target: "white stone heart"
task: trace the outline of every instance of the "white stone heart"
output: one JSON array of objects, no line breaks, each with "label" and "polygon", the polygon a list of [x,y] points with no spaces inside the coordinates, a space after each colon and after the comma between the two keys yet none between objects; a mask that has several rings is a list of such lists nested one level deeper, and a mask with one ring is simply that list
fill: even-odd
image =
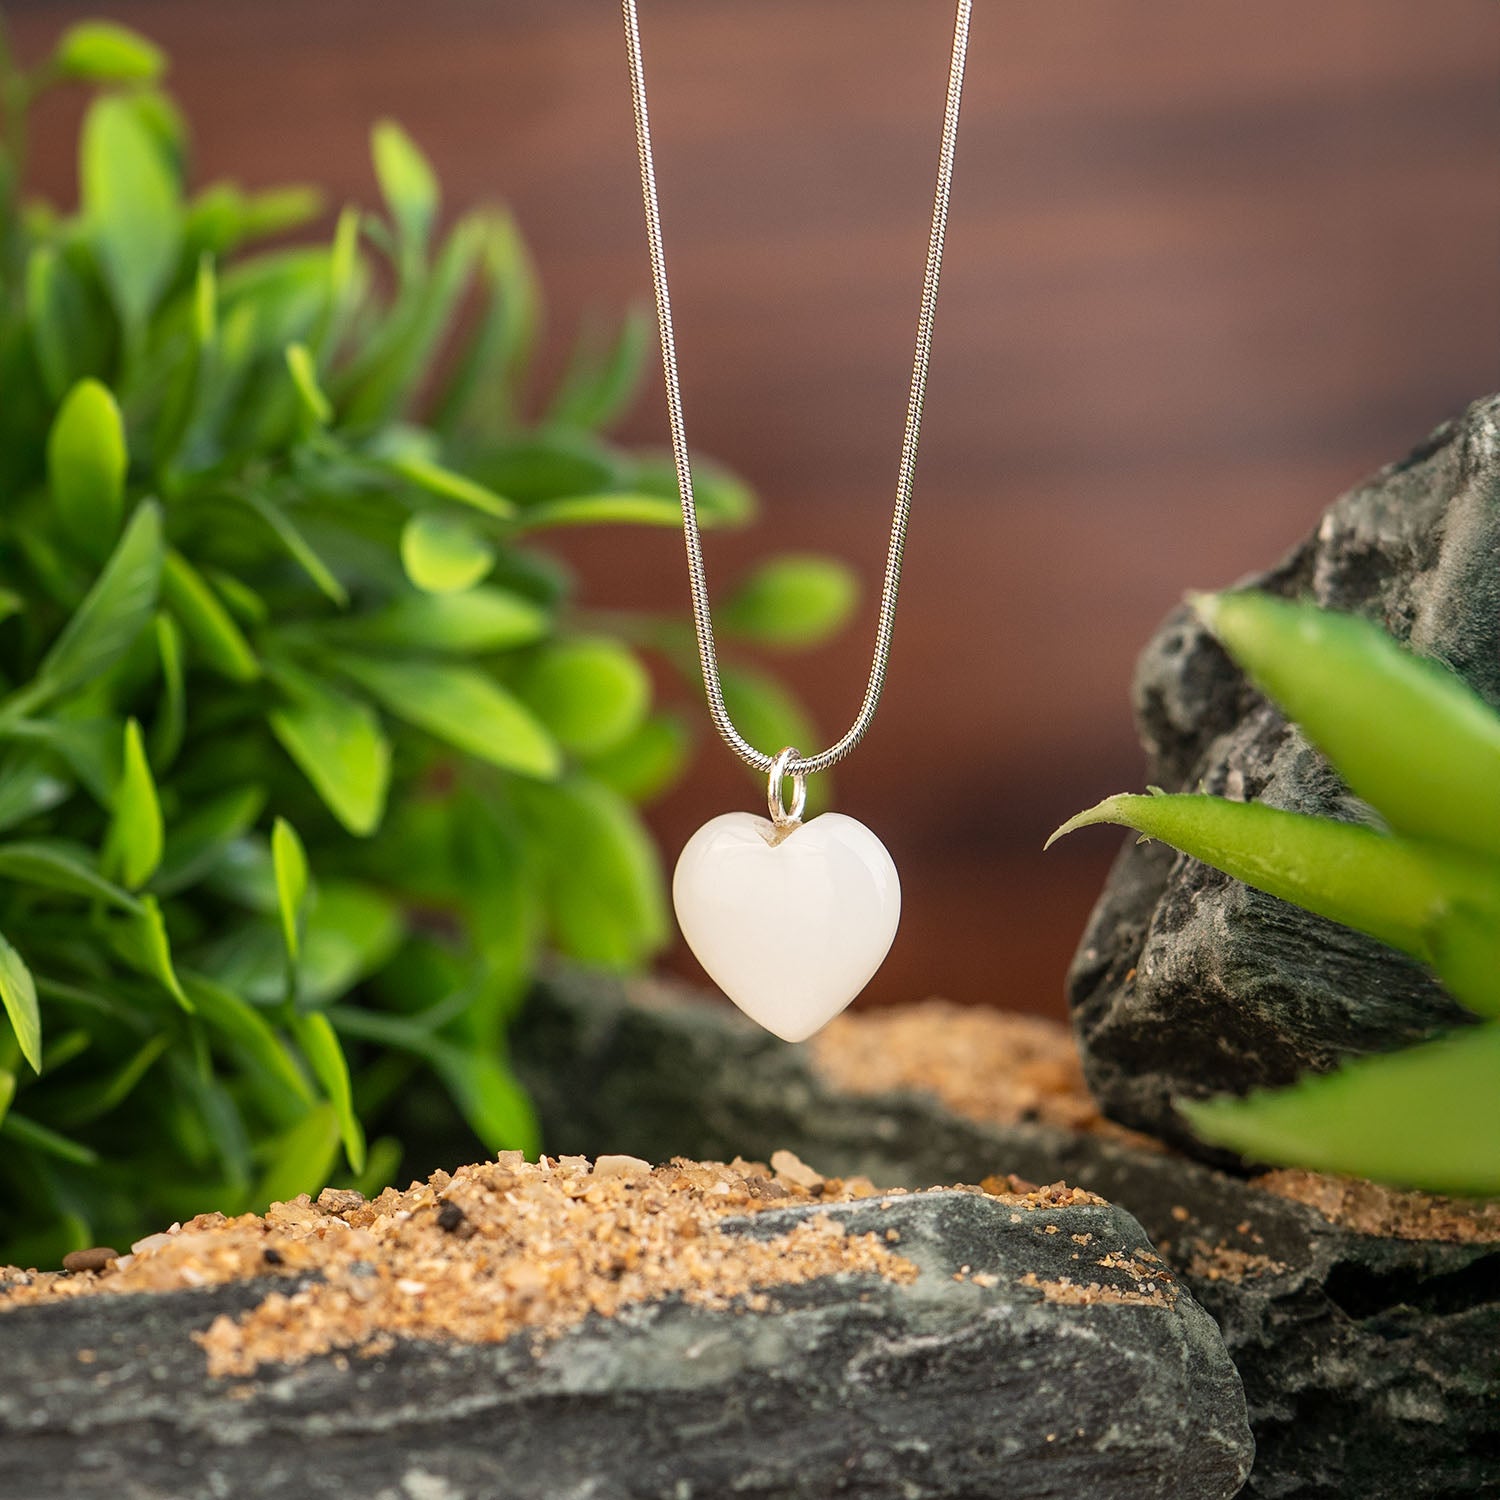
[{"label": "white stone heart", "polygon": [[684,938],[710,977],[752,1020],[791,1043],[810,1037],[849,1004],[878,969],[895,937],[900,913],[900,884],[894,863],[880,840],[857,819],[829,812],[780,835],[772,821],[741,811],[714,817],[691,837],[678,860],[673,881],[673,902]]}]

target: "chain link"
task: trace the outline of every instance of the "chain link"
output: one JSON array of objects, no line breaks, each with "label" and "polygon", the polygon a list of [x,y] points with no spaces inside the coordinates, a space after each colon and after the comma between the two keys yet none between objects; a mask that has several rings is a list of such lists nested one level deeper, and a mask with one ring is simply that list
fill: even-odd
[{"label": "chain link", "polygon": [[672,445],[680,495],[698,653],[710,714],[718,733],[741,760],[764,774],[779,764],[783,773],[800,778],[828,768],[855,749],[873,721],[887,672],[915,468],[947,220],[972,0],[958,0],[949,73],[936,189],[921,298],[912,375],[872,663],[861,707],[853,723],[840,739],[816,755],[787,759],[755,749],[740,733],[727,710],[721,684],[684,422],[654,165],[636,0],[622,0],[644,207],[664,371]]}]

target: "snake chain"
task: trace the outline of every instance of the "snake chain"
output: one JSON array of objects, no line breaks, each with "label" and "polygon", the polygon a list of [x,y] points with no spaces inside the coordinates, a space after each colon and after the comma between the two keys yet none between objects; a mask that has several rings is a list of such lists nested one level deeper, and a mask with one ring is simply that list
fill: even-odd
[{"label": "snake chain", "polygon": [[636,0],[622,0],[644,208],[664,371],[673,454],[681,500],[693,613],[700,662],[711,718],[719,734],[739,758],[758,771],[769,773],[780,759],[782,770],[796,778],[827,769],[855,749],[873,720],[887,672],[929,364],[932,332],[946,229],[972,0],[958,0],[946,97],[937,180],[920,307],[910,389],[872,663],[864,696],[856,718],[841,738],[815,756],[784,758],[755,749],[735,727],[725,703],[718,667],[703,554],[686,439],[652,147]]}]

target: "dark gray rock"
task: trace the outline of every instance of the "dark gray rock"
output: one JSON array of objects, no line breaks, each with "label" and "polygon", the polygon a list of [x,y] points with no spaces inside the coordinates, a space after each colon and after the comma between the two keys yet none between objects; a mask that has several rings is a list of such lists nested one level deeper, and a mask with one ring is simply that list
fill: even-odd
[{"label": "dark gray rock", "polygon": [[[1391,1050],[1470,1020],[1424,969],[1372,941],[1247,887],[1161,845],[1139,846],[1125,846],[1088,924],[1067,982],[1089,1084],[1109,1116],[1215,1159],[1195,1144],[1169,1100],[1288,1082],[1303,1071],[1327,1069],[1346,1054]],[[1338,500],[1323,517],[1316,533],[1276,566],[1247,584],[1374,618],[1401,640],[1459,670],[1488,701],[1500,708],[1500,397],[1490,397],[1436,432],[1410,456]],[[1134,712],[1149,764],[1142,784],[1209,792],[1349,821],[1370,821],[1374,814],[1347,791],[1326,763],[1244,677],[1188,610],[1171,613],[1140,659],[1134,686]]]},{"label": "dark gray rock", "polygon": [[[549,1146],[560,1151],[624,1150],[650,1159],[759,1157],[786,1146],[826,1173],[865,1174],[884,1187],[978,1180],[991,1173],[1013,1172],[1038,1183],[1064,1179],[1126,1207],[1220,1326],[1244,1383],[1258,1455],[1244,1495],[1260,1500],[1419,1500],[1500,1493],[1500,1244],[1452,1244],[1379,1238],[1341,1229],[1312,1210],[1185,1157],[1038,1125],[997,1128],[974,1124],[915,1094],[860,1098],[828,1090],[809,1070],[805,1049],[780,1044],[727,1009],[655,987],[637,1004],[616,983],[562,972],[536,991],[515,1037],[518,1064],[538,1097]],[[1208,1252],[1222,1246],[1264,1259],[1250,1275],[1225,1274]]]},{"label": "dark gray rock", "polygon": [[[245,1308],[266,1286],[90,1299],[0,1314],[0,1496],[7,1500],[220,1500],[363,1496],[373,1500],[717,1500],[731,1496],[913,1500],[1023,1495],[1061,1500],[1228,1497],[1239,1491],[1253,1454],[1239,1381],[1209,1316],[1169,1282],[1167,1304],[1062,1305],[1018,1278],[1081,1279],[1075,1235],[1088,1236],[1088,1279],[1135,1292],[1136,1274],[1097,1265],[1101,1251],[1150,1250],[1138,1225],[1114,1206],[1080,1205],[1019,1213],[1004,1199],[948,1192],[763,1212],[736,1224],[745,1235],[776,1235],[810,1213],[829,1212],[855,1233],[893,1231],[922,1274],[909,1286],[874,1277],[838,1277],[775,1291],[769,1312],[715,1312],[669,1300],[587,1323],[535,1354],[524,1336],[494,1347],[405,1343],[380,1360],[318,1360],[239,1381],[211,1381],[190,1335],[222,1311]],[[989,1287],[957,1276],[962,1267],[997,1278]]]}]

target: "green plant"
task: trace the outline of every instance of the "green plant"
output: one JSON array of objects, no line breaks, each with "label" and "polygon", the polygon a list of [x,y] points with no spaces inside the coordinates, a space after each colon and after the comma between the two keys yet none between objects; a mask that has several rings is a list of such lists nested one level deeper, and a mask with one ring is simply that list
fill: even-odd
[{"label": "green plant", "polygon": [[1053,837],[1096,823],[1119,823],[1198,858],[1242,881],[1378,939],[1430,966],[1455,998],[1483,1022],[1405,1050],[1351,1060],[1329,1074],[1305,1077],[1287,1088],[1177,1105],[1201,1137],[1254,1159],[1346,1173],[1461,1195],[1500,1193],[1500,717],[1453,672],[1404,650],[1372,622],[1250,592],[1196,597],[1196,611],[1255,683],[1296,721],[1373,812],[1369,824],[1343,822],[1203,795],[1115,796],[1072,818]]},{"label": "green plant", "polygon": [[[318,195],[300,188],[248,194],[225,182],[185,197],[187,140],[151,44],[116,26],[71,28],[48,60],[26,73],[0,51],[0,998],[0,1255],[31,1263],[210,1208],[238,1211],[327,1182],[341,1146],[352,1182],[376,1188],[398,1169],[392,1122],[466,1121],[485,1146],[535,1146],[531,1108],[506,1067],[505,1033],[542,943],[595,964],[628,969],[654,954],[668,931],[658,860],[633,807],[672,782],[689,747],[685,719],[658,707],[638,646],[658,647],[691,679],[696,663],[685,621],[587,616],[572,602],[568,570],[533,544],[551,527],[678,523],[670,462],[619,450],[597,435],[631,397],[646,341],[639,317],[607,341],[585,341],[539,421],[523,417],[523,376],[540,317],[535,279],[520,237],[504,213],[472,212],[439,236],[439,188],[425,158],[394,124],[377,126],[372,150],[386,215],[344,209],[328,243],[245,251],[317,217]],[[772,562],[728,606],[741,640],[805,644],[839,627],[851,604],[844,571],[823,560]],[[27,108],[42,90],[69,78],[100,86],[82,125],[77,213],[20,201]],[[768,678],[741,673],[734,689],[767,744],[807,735],[795,706]],[[695,476],[706,521],[743,521],[751,498],[730,476],[706,466]]]}]

